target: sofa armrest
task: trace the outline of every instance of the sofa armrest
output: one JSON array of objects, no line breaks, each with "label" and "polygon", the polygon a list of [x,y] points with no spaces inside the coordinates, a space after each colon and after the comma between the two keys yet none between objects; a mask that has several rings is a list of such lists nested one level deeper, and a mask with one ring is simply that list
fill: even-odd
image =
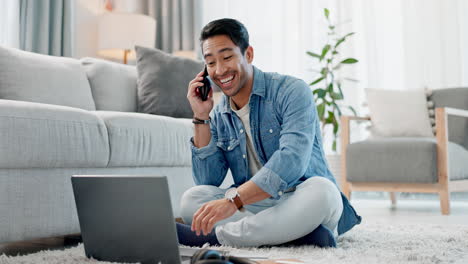
[{"label": "sofa armrest", "polygon": [[345,115],[341,116],[341,136],[342,148],[342,152],[345,153],[346,146],[349,144],[350,132],[350,121],[369,121],[372,119],[369,117],[349,116]]},{"label": "sofa armrest", "polygon": [[468,110],[459,109],[455,108],[444,107],[440,107],[435,109],[436,115],[436,134],[437,146],[438,180],[441,187],[446,189],[444,186],[448,185],[449,180],[448,147],[448,115],[450,115],[468,118]]},{"label": "sofa armrest", "polygon": [[357,121],[369,121],[372,119],[369,117],[347,116],[341,116],[341,169],[341,188],[343,193],[350,199],[350,192],[349,185],[346,178],[346,155],[347,147],[349,143],[350,139],[350,120]]}]

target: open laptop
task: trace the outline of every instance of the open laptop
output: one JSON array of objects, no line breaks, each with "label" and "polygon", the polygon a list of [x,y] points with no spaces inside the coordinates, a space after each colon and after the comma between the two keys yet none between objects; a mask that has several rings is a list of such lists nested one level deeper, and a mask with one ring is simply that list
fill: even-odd
[{"label": "open laptop", "polygon": [[165,263],[190,263],[190,257],[195,251],[194,249],[184,248],[185,252],[180,252],[178,242],[167,181],[166,177],[152,176],[106,176],[76,175],[71,178],[85,252],[87,257],[105,261],[120,262]]}]

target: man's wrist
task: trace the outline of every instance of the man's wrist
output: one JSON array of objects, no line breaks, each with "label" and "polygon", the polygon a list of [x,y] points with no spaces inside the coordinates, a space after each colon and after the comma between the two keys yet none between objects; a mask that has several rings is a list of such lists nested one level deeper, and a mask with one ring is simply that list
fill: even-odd
[{"label": "man's wrist", "polygon": [[210,117],[207,119],[200,119],[196,117],[194,117],[192,121],[192,123],[197,124],[210,124],[211,119]]},{"label": "man's wrist", "polygon": [[211,119],[210,118],[209,114],[194,114],[193,119],[207,120]]}]

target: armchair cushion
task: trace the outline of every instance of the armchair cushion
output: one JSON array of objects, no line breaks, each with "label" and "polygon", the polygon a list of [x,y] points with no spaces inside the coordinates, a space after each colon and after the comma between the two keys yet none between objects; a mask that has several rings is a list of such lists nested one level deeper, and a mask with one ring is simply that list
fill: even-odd
[{"label": "armchair cushion", "polygon": [[370,111],[370,115],[373,123],[372,132],[374,137],[429,137],[433,136],[431,124],[429,117],[426,95],[424,90],[407,91],[374,89],[366,89],[367,98]]},{"label": "armchair cushion", "polygon": [[[367,140],[348,145],[346,156],[347,156],[347,179],[351,182],[389,182],[412,183],[436,183],[438,179],[437,174],[437,165],[436,142],[436,138],[405,138],[387,138]],[[468,179],[468,151],[461,146],[452,142],[448,142],[450,178],[452,180]]]}]

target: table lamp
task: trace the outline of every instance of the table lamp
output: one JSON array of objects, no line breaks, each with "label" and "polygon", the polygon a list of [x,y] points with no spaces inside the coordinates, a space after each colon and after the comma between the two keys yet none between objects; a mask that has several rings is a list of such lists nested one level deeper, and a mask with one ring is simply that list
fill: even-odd
[{"label": "table lamp", "polygon": [[105,13],[99,17],[98,30],[98,55],[111,59],[123,59],[123,63],[127,64],[128,59],[135,59],[134,46],[137,45],[148,47],[155,47],[156,20],[151,17],[139,14],[127,13],[122,13],[108,12],[110,13]]}]

